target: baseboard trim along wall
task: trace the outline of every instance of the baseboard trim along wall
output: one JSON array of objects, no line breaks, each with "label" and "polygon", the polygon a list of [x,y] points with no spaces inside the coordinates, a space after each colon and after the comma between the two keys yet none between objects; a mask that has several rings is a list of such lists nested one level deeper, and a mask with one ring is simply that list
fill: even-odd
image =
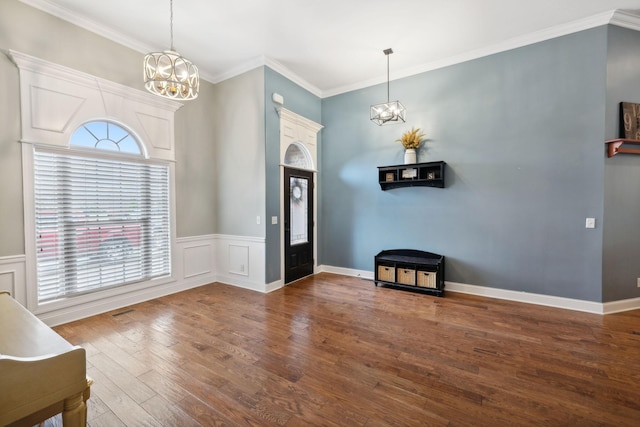
[{"label": "baseboard trim along wall", "polygon": [[[128,287],[114,288],[78,297],[75,301],[66,302],[51,309],[38,309],[35,315],[50,326],[55,326],[163,296],[216,282],[220,282],[260,292],[268,292],[283,286],[277,282],[273,284],[265,284],[264,266],[265,252],[265,238],[222,235],[204,235],[195,237],[177,238],[173,250],[172,276],[157,281],[157,284],[149,283],[132,285]],[[0,291],[9,291],[16,300],[26,307],[29,293],[27,277],[35,277],[35,271],[32,275],[27,274],[27,268],[35,268],[27,266],[27,258],[24,254],[19,256],[0,257]]]},{"label": "baseboard trim along wall", "polygon": [[[631,310],[640,309],[640,298],[636,298],[605,303],[601,303],[554,296],[480,286],[446,281],[445,286],[446,292],[456,292],[526,303],[584,312],[599,314],[609,314]],[[374,280],[374,273],[370,271],[359,270],[322,265],[319,269],[321,271],[366,279],[370,280]]]},{"label": "baseboard trim along wall", "polygon": [[[39,312],[37,316],[50,326],[54,326],[200,286],[219,282],[263,293],[273,292],[283,287],[282,280],[265,283],[265,239],[224,235],[207,235],[177,239],[174,251],[174,270],[171,278],[167,278],[154,286],[133,287],[128,292],[114,292],[108,289],[91,299],[81,298],[79,303],[48,311]],[[607,314],[640,309],[640,298],[635,298],[604,303],[486,287],[446,281],[446,291],[482,296],[598,314]],[[0,291],[9,291],[18,302],[27,307],[27,268],[26,255],[0,257]],[[360,278],[373,284],[374,272],[324,265],[320,265],[314,271],[331,273]]]},{"label": "baseboard trim along wall", "polygon": [[633,298],[631,299],[621,300],[617,301],[609,302],[603,304],[603,314],[609,314],[627,311],[638,309],[640,308],[640,298]]}]

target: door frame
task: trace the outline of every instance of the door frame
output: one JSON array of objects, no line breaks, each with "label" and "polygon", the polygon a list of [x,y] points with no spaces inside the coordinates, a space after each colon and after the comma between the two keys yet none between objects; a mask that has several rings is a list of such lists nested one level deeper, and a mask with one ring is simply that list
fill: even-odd
[{"label": "door frame", "polygon": [[[279,179],[279,192],[280,196],[278,212],[280,235],[280,283],[284,287],[285,259],[284,248],[285,244],[284,231],[284,215],[283,211],[284,203],[284,167],[309,171],[313,173],[314,186],[313,191],[313,249],[314,253],[313,274],[318,273],[318,182],[317,135],[324,126],[282,107],[276,109],[280,119],[280,156]],[[286,150],[292,145],[303,147],[308,157],[306,161],[306,168],[286,163]]]}]

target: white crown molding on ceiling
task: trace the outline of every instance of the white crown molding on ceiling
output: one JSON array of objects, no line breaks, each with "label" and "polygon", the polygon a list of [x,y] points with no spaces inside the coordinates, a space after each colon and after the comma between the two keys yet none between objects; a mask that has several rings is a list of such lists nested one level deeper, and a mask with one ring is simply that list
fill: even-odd
[{"label": "white crown molding on ceiling", "polygon": [[155,48],[140,42],[132,38],[125,36],[114,30],[95,21],[87,19],[84,17],[47,0],[18,0],[21,2],[35,8],[99,35],[103,37],[142,53],[158,50]]},{"label": "white crown molding on ceiling", "polygon": [[[610,24],[634,30],[640,31],[640,16],[620,10],[613,10],[582,19],[503,41],[490,46],[466,52],[436,61],[394,72],[391,81],[407,77],[461,63],[518,48],[585,30]],[[322,92],[322,98],[333,96],[387,82],[386,76],[368,80]]]},{"label": "white crown molding on ceiling", "polygon": [[[48,0],[18,0],[23,3],[78,26],[124,46],[144,54],[148,52],[158,50],[157,47],[151,46],[140,42],[134,38],[126,36],[114,30],[95,21],[87,19],[84,17],[58,5]],[[201,78],[214,84],[234,77],[261,66],[266,65],[283,75],[320,98],[322,97],[322,91],[278,62],[264,56],[250,60],[221,74],[214,75],[206,72],[206,70],[199,69]]]},{"label": "white crown molding on ceiling", "polygon": [[268,57],[264,57],[264,65],[269,67],[280,74],[286,77],[293,82],[320,98],[326,97],[323,91],[308,82],[304,79],[292,72],[286,67],[279,62],[273,59]]},{"label": "white crown molding on ceiling", "polygon": [[[477,49],[436,61],[394,72],[393,80],[407,77],[502,52],[585,30],[609,24],[633,30],[640,31],[640,16],[620,10],[613,10],[511,39],[482,48]],[[383,83],[387,81],[385,76],[323,91],[310,83],[277,61],[266,56],[262,56],[250,60],[239,66],[217,75],[208,74],[205,70],[200,70],[201,78],[215,84],[236,76],[260,66],[267,66],[320,98],[325,98]],[[18,0],[21,2],[71,23],[122,45],[142,53],[157,50],[156,48],[139,42],[133,38],[124,35],[94,21],[85,18],[55,4],[48,0]]]},{"label": "white crown molding on ceiling", "polygon": [[234,77],[261,66],[267,66],[318,97],[322,99],[322,91],[318,88],[296,74],[277,61],[263,55],[247,62],[216,76],[215,80],[208,80],[215,84]]},{"label": "white crown molding on ceiling", "polygon": [[610,24],[629,29],[637,31],[640,31],[640,16],[621,10],[615,10],[609,22]]}]

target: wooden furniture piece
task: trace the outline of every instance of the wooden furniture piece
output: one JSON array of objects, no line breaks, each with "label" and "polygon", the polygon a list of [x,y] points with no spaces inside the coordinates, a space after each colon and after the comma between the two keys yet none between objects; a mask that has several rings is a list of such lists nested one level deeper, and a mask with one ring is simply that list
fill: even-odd
[{"label": "wooden furniture piece", "polygon": [[445,260],[444,256],[428,252],[409,249],[396,249],[394,250],[384,250],[375,256],[375,282],[376,286],[380,284],[402,289],[416,291],[438,296],[444,296],[444,272]]},{"label": "wooden furniture piece", "polygon": [[413,186],[426,186],[431,187],[444,188],[445,170],[446,163],[442,161],[424,163],[408,164],[389,166],[380,166],[378,176],[380,185],[382,190]]},{"label": "wooden furniture piece", "polygon": [[86,376],[86,354],[84,348],[70,344],[18,303],[7,293],[0,293],[0,426],[33,426],[61,412],[64,427],[86,426],[86,402],[89,398],[91,381]]},{"label": "wooden furniture piece", "polygon": [[633,145],[640,145],[640,140],[621,138],[610,140],[606,141],[608,157],[613,157],[614,155],[623,153],[630,154],[640,154],[640,149],[634,148],[627,148],[623,147],[624,144]]}]

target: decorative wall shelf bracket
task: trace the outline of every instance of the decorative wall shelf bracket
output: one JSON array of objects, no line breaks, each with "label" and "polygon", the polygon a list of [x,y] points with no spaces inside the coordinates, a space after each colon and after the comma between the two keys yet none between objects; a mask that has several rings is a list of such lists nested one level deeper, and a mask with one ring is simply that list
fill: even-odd
[{"label": "decorative wall shelf bracket", "polygon": [[621,153],[632,154],[640,154],[640,148],[624,148],[623,146],[624,144],[635,145],[640,145],[640,140],[628,139],[622,138],[617,139],[606,141],[608,149],[608,157],[612,157],[617,154]]}]

